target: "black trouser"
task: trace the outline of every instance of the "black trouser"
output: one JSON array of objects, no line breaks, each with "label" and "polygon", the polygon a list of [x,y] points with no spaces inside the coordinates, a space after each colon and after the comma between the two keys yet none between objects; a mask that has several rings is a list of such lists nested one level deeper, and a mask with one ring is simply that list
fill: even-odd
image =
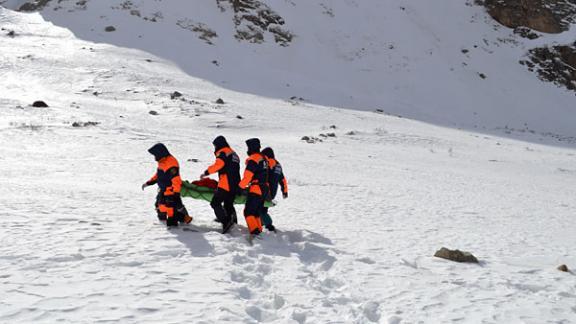
[{"label": "black trouser", "polygon": [[[171,224],[179,222],[184,222],[185,217],[188,213],[185,207],[179,194],[175,194],[166,196],[161,192],[159,192],[156,201],[155,205],[157,212],[159,220],[166,220],[170,218]],[[171,210],[173,214],[171,218],[166,212],[160,210],[162,205]]]},{"label": "black trouser", "polygon": [[214,211],[215,215],[219,222],[223,224],[228,224],[232,220],[236,220],[236,212],[234,206],[235,193],[227,191],[221,188],[217,188],[216,192],[215,192],[210,204]]}]

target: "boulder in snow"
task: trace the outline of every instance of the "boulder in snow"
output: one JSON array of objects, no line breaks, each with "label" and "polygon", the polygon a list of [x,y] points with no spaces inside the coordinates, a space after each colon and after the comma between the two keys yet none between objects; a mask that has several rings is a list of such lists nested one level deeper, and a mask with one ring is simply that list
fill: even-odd
[{"label": "boulder in snow", "polygon": [[174,99],[182,97],[182,93],[178,92],[179,91],[174,91],[170,96],[173,101]]},{"label": "boulder in snow", "polygon": [[469,252],[465,252],[458,250],[451,250],[443,247],[436,252],[434,256],[436,257],[445,259],[457,262],[466,263],[477,263],[479,262],[477,258]]},{"label": "boulder in snow", "polygon": [[43,101],[35,101],[32,105],[32,107],[41,108],[45,108],[50,107]]},{"label": "boulder in snow", "polygon": [[563,264],[561,265],[556,269],[563,272],[570,272],[569,267],[568,269],[567,265]]},{"label": "boulder in snow", "polygon": [[106,32],[112,32],[116,31],[116,28],[113,26],[107,26],[105,29]]}]

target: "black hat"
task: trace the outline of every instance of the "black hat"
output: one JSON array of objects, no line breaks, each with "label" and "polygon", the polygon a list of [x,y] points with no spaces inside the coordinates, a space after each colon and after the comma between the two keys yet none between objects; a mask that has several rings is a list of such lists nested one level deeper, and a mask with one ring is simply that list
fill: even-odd
[{"label": "black hat", "polygon": [[275,155],[273,149],[269,147],[267,147],[263,149],[262,152],[263,155],[269,158],[275,159]]},{"label": "black hat", "polygon": [[158,161],[163,158],[169,156],[170,154],[168,150],[164,144],[160,143],[158,143],[151,147],[148,151],[151,154],[155,156],[156,161]]},{"label": "black hat", "polygon": [[213,142],[212,142],[216,149],[217,150],[221,149],[225,147],[229,147],[229,145],[226,140],[224,136],[219,136],[215,138]]},{"label": "black hat", "polygon": [[260,140],[257,138],[252,138],[245,141],[249,152],[259,152],[261,147]]}]

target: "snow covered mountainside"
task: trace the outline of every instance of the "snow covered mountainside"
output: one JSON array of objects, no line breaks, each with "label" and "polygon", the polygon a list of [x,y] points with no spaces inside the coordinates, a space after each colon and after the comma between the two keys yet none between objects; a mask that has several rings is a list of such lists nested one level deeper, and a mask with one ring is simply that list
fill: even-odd
[{"label": "snow covered mountainside", "polygon": [[[497,23],[477,1],[363,0],[314,0],[302,1],[286,0],[264,1],[251,0],[159,1],[131,0],[71,0],[49,1],[0,0],[8,9],[39,10],[43,17],[57,25],[68,28],[80,39],[142,50],[173,62],[188,74],[232,90],[273,98],[298,100],[316,104],[373,111],[379,109],[385,112],[446,126],[459,127],[491,133],[497,132],[516,133],[534,132],[558,138],[576,137],[576,96],[563,86],[573,88],[571,80],[565,81],[562,76],[571,71],[565,63],[556,68],[559,85],[543,82],[527,66],[554,64],[553,55],[534,54],[536,62],[530,62],[533,49],[572,43],[576,38],[568,20],[550,31],[567,30],[556,35],[533,32],[538,38],[528,39]],[[513,1],[485,1],[489,11],[505,23],[525,10],[520,5],[536,6],[547,1],[564,11],[572,5],[564,0]],[[498,10],[500,5],[516,2],[520,4]],[[536,26],[543,25],[539,19],[532,19]]]},{"label": "snow covered mountainside", "polygon": [[[0,323],[391,323],[575,323],[576,319],[576,276],[555,270],[561,263],[576,268],[575,148],[531,144],[541,137],[527,132],[524,142],[429,124],[373,112],[347,110],[232,91],[243,80],[254,89],[270,71],[258,68],[236,85],[213,83],[190,76],[191,72],[221,75],[217,65],[205,64],[211,47],[190,54],[170,36],[157,55],[108,43],[138,41],[138,33],[122,31],[123,11],[112,11],[97,25],[88,14],[69,15],[51,10],[41,14],[24,14],[0,8]],[[493,42],[460,38],[472,52],[466,56],[440,38],[421,35],[438,35],[415,19],[412,42],[398,38],[393,47],[430,46],[431,53],[406,57],[406,66],[374,65],[397,77],[365,89],[366,98],[385,98],[385,109],[410,98],[427,108],[454,113],[449,118],[459,118],[472,106],[504,98],[519,105],[487,105],[478,115],[504,118],[511,116],[542,119],[540,126],[555,124],[564,129],[573,116],[560,104],[572,99],[561,90],[535,81],[524,71],[475,57],[489,58]],[[152,175],[156,164],[146,150],[156,142],[164,142],[181,162],[183,179],[195,179],[213,160],[211,140],[222,133],[239,153],[245,152],[244,139],[257,136],[274,148],[290,182],[290,197],[271,210],[280,233],[268,233],[253,246],[246,245],[243,219],[230,235],[220,235],[207,202],[184,200],[195,221],[190,228],[200,231],[169,230],[155,221],[153,190],[142,192],[139,185]],[[432,256],[442,246],[470,251],[482,261],[477,265],[457,264]],[[64,29],[44,20],[49,16],[74,18],[70,25],[93,25],[94,33]],[[439,51],[466,57],[467,66],[455,64],[453,73],[441,70]],[[239,42],[229,50],[253,51],[259,60],[281,47],[274,42],[257,48]],[[293,55],[322,65],[344,59],[307,51]],[[323,76],[302,81],[334,95],[336,89],[317,81],[335,76],[329,68]],[[516,97],[512,86],[500,88],[509,77],[529,90]],[[412,78],[422,70],[439,73],[445,84],[433,79]],[[422,1],[422,7],[406,6],[409,15],[422,14],[430,1]],[[343,1],[333,15],[345,14],[354,1]],[[350,71],[351,80],[337,80],[331,85],[355,85],[357,75]],[[371,58],[347,59],[351,66],[369,65]],[[233,63],[233,54],[222,50],[221,66]],[[118,30],[110,35],[101,31],[112,20]],[[480,25],[462,16],[462,29]],[[536,106],[548,100],[546,120]],[[520,53],[517,47],[500,44],[506,53]],[[49,108],[31,107],[35,100],[45,100]],[[475,75],[490,68],[485,81]],[[81,39],[90,37],[101,37],[98,44]],[[287,47],[296,52],[303,48],[295,44]],[[191,57],[187,66],[177,57]],[[407,48],[388,55],[405,55]],[[286,77],[289,65],[277,74]],[[264,65],[272,66],[273,54]],[[358,17],[359,29],[366,20]],[[191,36],[190,42],[205,43]],[[386,14],[392,20],[400,13]],[[182,97],[169,96],[178,90]]]}]

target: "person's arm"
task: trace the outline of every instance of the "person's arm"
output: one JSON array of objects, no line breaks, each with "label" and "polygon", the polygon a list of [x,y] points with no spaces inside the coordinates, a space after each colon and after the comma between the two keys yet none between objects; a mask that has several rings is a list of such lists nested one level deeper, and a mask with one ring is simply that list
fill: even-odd
[{"label": "person's arm", "polygon": [[204,173],[206,176],[212,174],[216,173],[222,169],[223,167],[224,169],[225,164],[224,160],[219,157],[217,157],[215,163],[208,167]]},{"label": "person's arm", "polygon": [[285,198],[288,196],[288,186],[286,178],[282,175],[282,178],[280,183],[281,189]]},{"label": "person's arm", "polygon": [[280,184],[283,195],[283,198],[287,198],[288,196],[288,185],[286,177],[285,177],[282,169],[281,168],[280,177]]},{"label": "person's arm", "polygon": [[153,177],[142,185],[142,190],[143,190],[147,187],[153,185],[157,183],[157,172]]},{"label": "person's arm", "polygon": [[242,180],[240,181],[239,186],[242,189],[246,189],[252,180],[257,167],[257,164],[253,161],[251,160],[247,162],[247,163]]},{"label": "person's arm", "polygon": [[201,178],[203,178],[215,173],[219,172],[221,169],[225,167],[224,153],[221,153],[216,159],[214,163],[215,164],[213,164],[207,168],[201,176]]}]

